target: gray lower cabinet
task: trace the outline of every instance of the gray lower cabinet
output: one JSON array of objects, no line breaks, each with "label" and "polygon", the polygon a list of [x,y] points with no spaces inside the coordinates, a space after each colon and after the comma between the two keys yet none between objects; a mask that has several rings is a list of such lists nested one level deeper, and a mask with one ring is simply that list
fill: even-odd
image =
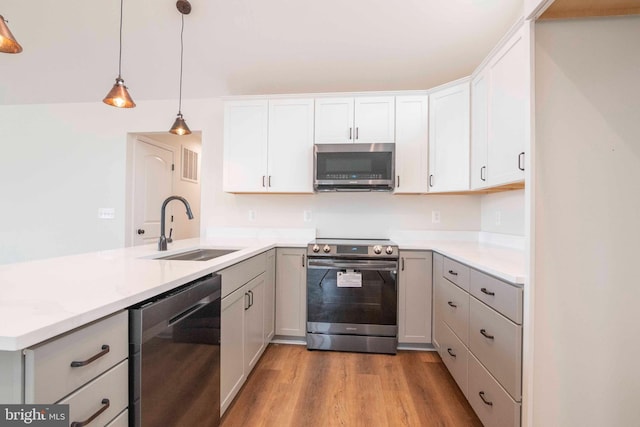
[{"label": "gray lower cabinet", "polygon": [[408,251],[404,250],[399,253],[400,270],[398,274],[398,344],[430,344],[432,340],[432,316],[431,312],[432,302],[432,251]]},{"label": "gray lower cabinet", "polygon": [[276,305],[275,334],[279,336],[290,337],[306,337],[306,248],[277,248],[276,263]]},{"label": "gray lower cabinet", "polygon": [[434,344],[447,368],[485,426],[512,427],[521,425],[522,373],[522,287],[509,283],[436,253],[434,259]]}]

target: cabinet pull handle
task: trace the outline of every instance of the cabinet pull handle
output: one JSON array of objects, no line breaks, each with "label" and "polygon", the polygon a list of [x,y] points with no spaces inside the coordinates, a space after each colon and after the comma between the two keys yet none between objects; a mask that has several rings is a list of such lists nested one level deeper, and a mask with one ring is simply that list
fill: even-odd
[{"label": "cabinet pull handle", "polygon": [[70,424],[70,427],[82,427],[87,425],[93,421],[96,418],[110,407],[110,403],[109,399],[104,398],[101,402],[102,407],[89,418],[86,420],[78,422],[79,421],[75,421]]},{"label": "cabinet pull handle", "polygon": [[429,187],[433,187],[433,174],[430,174],[429,177]]},{"label": "cabinet pull handle", "polygon": [[493,340],[494,338],[494,336],[492,335],[488,335],[485,329],[481,329],[480,332],[483,336],[489,339]]},{"label": "cabinet pull handle", "polygon": [[447,348],[447,353],[448,351],[449,355],[455,358],[458,356],[454,353],[453,353],[451,348]]},{"label": "cabinet pull handle", "polygon": [[102,351],[100,352],[88,359],[83,361],[72,361],[70,365],[72,367],[82,367],[87,365],[93,362],[99,358],[109,353],[110,349],[109,345],[102,345],[101,348]]},{"label": "cabinet pull handle", "polygon": [[268,187],[269,187],[273,186],[271,184],[271,177],[269,174],[268,179]]},{"label": "cabinet pull handle", "polygon": [[405,269],[405,260],[403,256],[401,259],[401,271],[404,271]]},{"label": "cabinet pull handle", "polygon": [[485,287],[481,288],[481,292],[485,294],[490,296],[494,296],[496,294],[493,292],[489,291],[485,288],[483,288]]},{"label": "cabinet pull handle", "polygon": [[482,172],[486,172],[486,166],[482,166],[480,170],[480,177],[482,181],[486,181],[486,178],[484,173]]},{"label": "cabinet pull handle", "polygon": [[448,305],[454,308],[457,308],[457,305],[452,302],[453,301],[448,301]]},{"label": "cabinet pull handle", "polygon": [[355,138],[356,140],[360,137],[358,136],[359,134],[359,129],[357,126],[355,129]]},{"label": "cabinet pull handle", "polygon": [[349,129],[349,140],[352,140],[352,133],[353,129],[351,126]]},{"label": "cabinet pull handle", "polygon": [[262,187],[265,187],[265,177],[263,174],[262,179]]},{"label": "cabinet pull handle", "polygon": [[254,302],[253,301],[253,294],[252,290],[250,290],[248,291],[249,295],[249,308],[253,306]]},{"label": "cabinet pull handle", "polygon": [[305,267],[305,257],[306,256],[302,255],[302,267]]},{"label": "cabinet pull handle", "polygon": [[250,307],[249,298],[249,293],[247,292],[244,294],[245,298],[245,305],[244,309],[245,311],[249,309]]},{"label": "cabinet pull handle", "polygon": [[400,186],[400,177],[398,174],[397,179],[397,188],[401,187]]},{"label": "cabinet pull handle", "polygon": [[486,394],[482,391],[480,391],[479,394],[480,397],[485,404],[489,406],[493,406],[493,402],[489,401],[486,400],[484,396]]},{"label": "cabinet pull handle", "polygon": [[518,156],[518,168],[522,171],[524,171],[525,170],[524,165],[524,158],[525,152],[521,152]]},{"label": "cabinet pull handle", "polygon": [[452,270],[449,270],[448,273],[454,276],[457,276],[458,274],[458,273]]}]

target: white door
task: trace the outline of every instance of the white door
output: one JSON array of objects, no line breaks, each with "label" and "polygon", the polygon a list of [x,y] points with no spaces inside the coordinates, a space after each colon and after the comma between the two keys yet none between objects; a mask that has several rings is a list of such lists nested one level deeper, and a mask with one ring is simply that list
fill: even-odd
[{"label": "white door", "polygon": [[410,193],[427,193],[428,127],[428,95],[418,95],[416,96],[396,96],[396,183],[395,194]]},{"label": "white door", "polygon": [[[161,207],[164,200],[172,194],[173,152],[169,150],[143,141],[139,139],[135,141],[134,152],[134,185],[133,204],[134,208],[133,219],[133,244],[137,245],[157,242],[160,235],[160,221]],[[167,219],[172,214],[168,205],[167,210]]]},{"label": "white door", "polygon": [[268,153],[268,191],[286,193],[313,193],[313,144],[314,122],[314,99],[282,99],[282,100],[269,100]]},{"label": "white door", "polygon": [[384,97],[359,97],[355,98],[355,122],[354,142],[359,143],[393,143],[395,140],[395,104],[393,95]]},{"label": "white door", "polygon": [[354,116],[354,102],[353,98],[320,98],[315,100],[315,143],[350,143],[354,142],[354,130],[353,126]]}]

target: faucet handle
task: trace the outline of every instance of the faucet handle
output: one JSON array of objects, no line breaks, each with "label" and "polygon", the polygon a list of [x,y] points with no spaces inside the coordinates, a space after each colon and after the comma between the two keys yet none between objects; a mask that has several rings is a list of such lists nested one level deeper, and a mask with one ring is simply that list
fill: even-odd
[{"label": "faucet handle", "polygon": [[169,235],[167,239],[167,243],[172,243],[172,230],[174,229],[170,228],[170,230]]}]

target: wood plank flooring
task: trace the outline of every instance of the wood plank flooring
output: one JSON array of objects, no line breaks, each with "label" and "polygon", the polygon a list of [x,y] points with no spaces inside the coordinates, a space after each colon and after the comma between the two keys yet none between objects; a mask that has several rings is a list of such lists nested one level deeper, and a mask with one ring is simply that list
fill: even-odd
[{"label": "wood plank flooring", "polygon": [[482,426],[436,352],[400,351],[396,356],[388,355],[318,351],[308,351],[305,346],[295,345],[270,344],[237,397],[222,419],[221,427],[290,426],[294,427],[357,426],[375,427],[390,426],[449,426],[453,427]]}]

